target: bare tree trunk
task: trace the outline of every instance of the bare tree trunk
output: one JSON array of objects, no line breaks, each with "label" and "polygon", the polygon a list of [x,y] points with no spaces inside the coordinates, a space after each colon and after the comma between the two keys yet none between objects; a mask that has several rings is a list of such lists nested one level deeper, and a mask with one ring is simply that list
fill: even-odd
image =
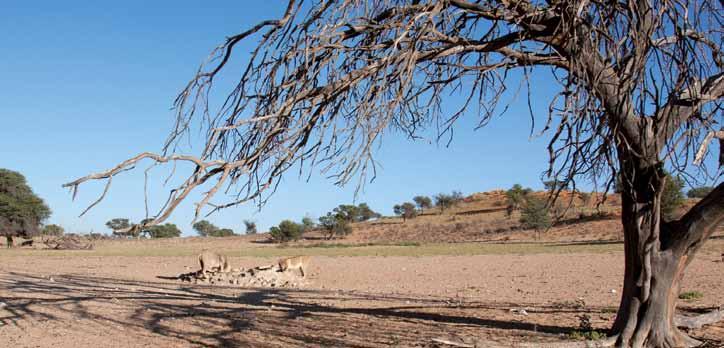
[{"label": "bare tree trunk", "polygon": [[693,258],[698,248],[716,228],[722,219],[721,199],[724,195],[724,187],[721,183],[710,196],[700,202],[679,221],[667,223],[661,221],[660,206],[665,177],[663,171],[658,166],[633,170],[622,164],[622,172],[629,179],[621,179],[625,186],[622,195],[622,221],[624,229],[625,261],[624,287],[617,317],[612,329],[613,333],[619,335],[616,347],[694,347],[698,342],[677,329],[674,318],[680,286],[686,268]]}]

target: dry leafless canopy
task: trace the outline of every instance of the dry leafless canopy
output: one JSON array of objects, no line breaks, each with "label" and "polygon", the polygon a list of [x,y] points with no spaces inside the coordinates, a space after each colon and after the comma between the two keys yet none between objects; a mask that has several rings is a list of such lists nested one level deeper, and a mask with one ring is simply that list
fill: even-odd
[{"label": "dry leafless canopy", "polygon": [[[531,74],[550,74],[559,89],[546,117],[529,113],[532,120],[551,134],[549,177],[575,186],[575,178],[612,178],[618,167],[616,148],[640,154],[655,151],[675,169],[684,170],[708,133],[719,130],[722,123],[722,4],[717,1],[488,1],[439,1],[347,0],[308,2],[291,0],[281,17],[265,21],[229,38],[217,48],[175,100],[176,123],[161,155],[143,153],[110,170],[68,183],[74,189],[89,179],[110,179],[145,158],[158,163],[189,160],[197,168],[174,190],[152,224],[162,221],[192,191],[206,182],[214,184],[197,207],[197,214],[210,205],[210,212],[254,199],[263,203],[274,190],[283,174],[291,168],[319,168],[341,185],[357,177],[362,183],[376,175],[372,150],[385,131],[400,130],[412,138],[431,128],[441,137],[447,135],[455,121],[464,114],[478,118],[482,127],[511,102],[505,90],[517,88],[523,75],[523,98],[541,86],[525,86]],[[214,83],[233,61],[245,64],[234,90],[214,93]],[[201,128],[206,141],[196,156],[175,155],[182,139]],[[219,190],[235,198],[224,204],[210,203]],[[250,55],[236,46],[247,40],[257,44]],[[720,168],[703,169],[712,178],[721,175]],[[227,95],[218,108],[209,105],[221,95]]]}]

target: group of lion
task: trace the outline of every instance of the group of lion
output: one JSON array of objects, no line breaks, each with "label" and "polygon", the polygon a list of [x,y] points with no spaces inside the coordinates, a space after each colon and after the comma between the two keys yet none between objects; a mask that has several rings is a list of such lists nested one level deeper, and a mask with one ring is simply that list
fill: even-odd
[{"label": "group of lion", "polygon": [[[199,256],[199,261],[201,268],[201,273],[205,279],[209,271],[214,272],[230,272],[231,270],[227,257],[208,250],[203,250]],[[290,270],[298,269],[302,277],[306,277],[305,273],[305,269],[308,269],[310,258],[309,256],[297,256],[288,258],[280,259],[277,263],[280,271],[283,272]]]}]

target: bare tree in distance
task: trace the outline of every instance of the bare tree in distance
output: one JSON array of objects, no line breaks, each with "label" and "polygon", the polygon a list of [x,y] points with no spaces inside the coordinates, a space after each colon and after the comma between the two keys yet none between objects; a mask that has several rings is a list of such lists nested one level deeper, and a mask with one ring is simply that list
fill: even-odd
[{"label": "bare tree in distance", "polygon": [[[77,193],[78,186],[89,180],[106,180],[105,190],[89,209],[105,197],[112,178],[147,158],[155,164],[189,161],[195,168],[180,186],[174,188],[150,225],[163,222],[186,197],[204,183],[212,184],[196,207],[197,218],[204,208],[214,211],[253,200],[262,205],[275,190],[285,172],[296,165],[309,169],[318,168],[340,186],[357,177],[358,187],[376,174],[373,150],[384,130],[395,129],[412,138],[433,127],[441,140],[452,139],[452,127],[468,108],[480,109],[479,126],[484,126],[511,101],[504,90],[517,82],[532,95],[537,91],[528,88],[529,75],[542,75],[557,83],[559,93],[551,100],[547,117],[540,118],[530,112],[531,122],[550,134],[549,167],[545,175],[573,190],[582,178],[609,190],[620,172],[622,187],[622,220],[625,238],[625,273],[620,305],[611,334],[617,347],[692,347],[696,342],[675,327],[673,319],[680,282],[686,269],[698,251],[724,218],[724,186],[721,165],[716,166],[710,140],[719,136],[724,79],[721,46],[723,13],[720,1],[653,1],[605,2],[585,0],[561,1],[373,1],[333,0],[304,5],[291,0],[281,18],[263,21],[246,31],[231,36],[213,52],[175,101],[177,120],[162,154],[142,153],[109,170],[83,177],[65,185]],[[661,194],[666,181],[664,168],[690,179],[719,183],[678,221],[661,220]],[[209,101],[214,83],[230,61],[239,61],[238,43],[253,38],[258,40],[233,88],[219,109],[211,109]],[[177,154],[182,140],[200,128],[207,138],[197,156]],[[455,109],[441,105],[451,93],[465,94]],[[228,203],[209,203],[220,190],[232,196]],[[700,166],[689,167],[695,156]]]}]

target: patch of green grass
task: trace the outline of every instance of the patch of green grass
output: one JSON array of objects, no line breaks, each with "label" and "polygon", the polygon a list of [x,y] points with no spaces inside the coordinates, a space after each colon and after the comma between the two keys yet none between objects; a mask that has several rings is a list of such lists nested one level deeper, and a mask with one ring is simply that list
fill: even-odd
[{"label": "patch of green grass", "polygon": [[579,330],[573,330],[569,335],[570,338],[574,340],[601,340],[607,337],[605,333],[595,330],[589,330],[585,331]]},{"label": "patch of green grass", "polygon": [[323,243],[319,242],[321,243],[316,243],[303,245],[285,244],[281,244],[276,247],[283,249],[296,248],[347,248],[370,247],[376,246],[378,247],[391,246],[416,247],[421,245],[420,243],[416,242],[383,243],[360,243],[356,244],[346,243]]},{"label": "patch of green grass", "polygon": [[232,257],[279,257],[293,255],[332,256],[401,256],[405,257],[457,255],[490,255],[513,254],[517,255],[542,254],[591,253],[622,252],[622,244],[580,243],[523,243],[519,242],[501,243],[436,243],[424,244],[412,242],[381,244],[372,243],[359,245],[342,243],[302,245],[288,244],[283,247],[267,244],[257,244],[245,242],[237,242],[233,240],[217,241],[210,239],[186,240],[182,238],[174,241],[138,241],[97,243],[94,250],[69,251],[18,249],[0,249],[0,257],[25,256],[61,256],[66,257],[121,256],[125,257],[158,256],[168,257],[181,256],[196,256],[205,247]]},{"label": "patch of green grass", "polygon": [[679,294],[678,298],[684,300],[695,300],[703,298],[704,294],[698,291],[686,291],[688,292],[683,292]]}]

